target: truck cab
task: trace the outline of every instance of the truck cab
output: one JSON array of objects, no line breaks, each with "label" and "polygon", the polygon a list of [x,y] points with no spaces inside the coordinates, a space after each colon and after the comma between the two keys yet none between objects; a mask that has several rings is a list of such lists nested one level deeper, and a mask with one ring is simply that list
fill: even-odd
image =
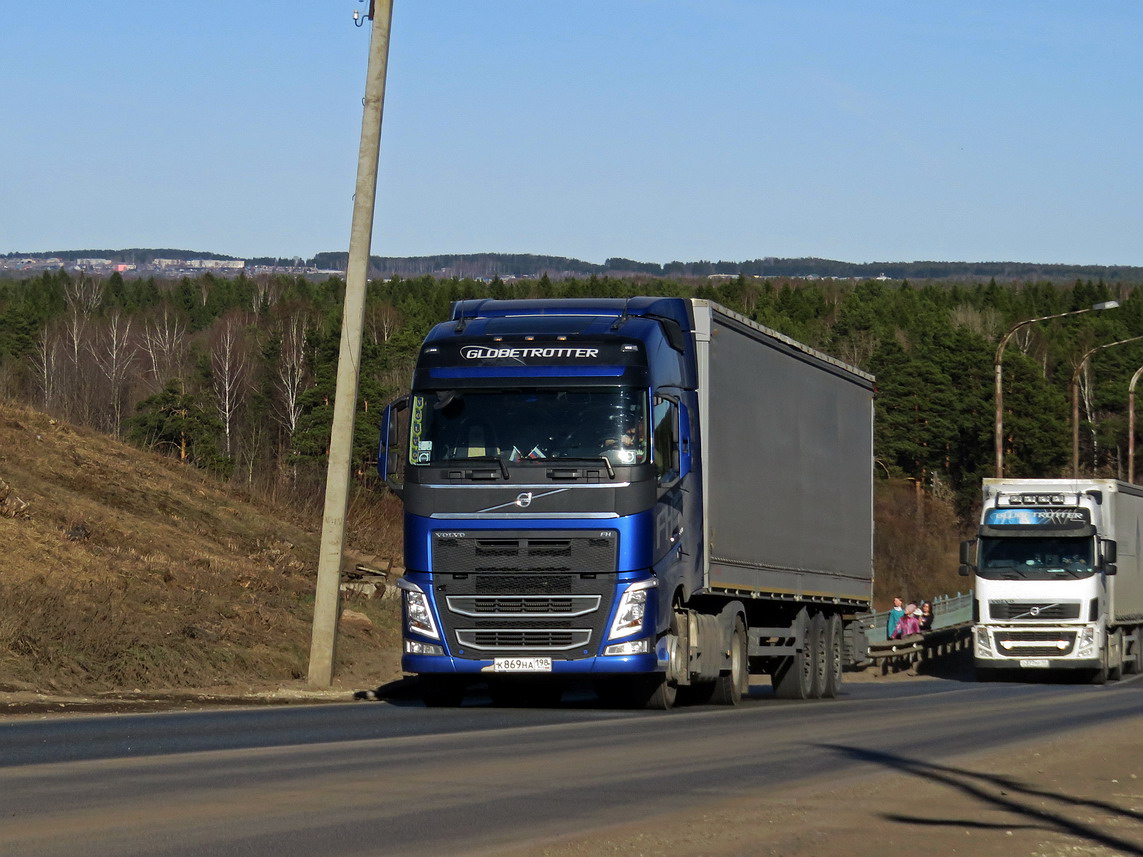
[{"label": "truck cab", "polygon": [[985,480],[982,516],[977,539],[962,543],[962,575],[975,575],[974,662],[979,677],[986,680],[1006,672],[1040,670],[1079,670],[1088,672],[1096,682],[1119,673],[1122,663],[1122,637],[1114,630],[1111,607],[1113,582],[1117,572],[1116,512],[1125,505],[1110,480]]},{"label": "truck cab", "polygon": [[689,314],[680,299],[546,301],[542,307],[510,301],[457,302],[450,320],[435,327],[422,345],[409,394],[387,411],[380,459],[387,482],[399,492],[405,505],[404,670],[421,675],[429,702],[455,702],[466,684],[527,673],[530,680],[574,675],[599,678],[656,674],[672,657],[662,638],[670,623],[672,601],[686,599],[700,582],[696,575],[701,529],[696,518],[701,487],[690,451],[695,438],[693,353],[688,351]]}]

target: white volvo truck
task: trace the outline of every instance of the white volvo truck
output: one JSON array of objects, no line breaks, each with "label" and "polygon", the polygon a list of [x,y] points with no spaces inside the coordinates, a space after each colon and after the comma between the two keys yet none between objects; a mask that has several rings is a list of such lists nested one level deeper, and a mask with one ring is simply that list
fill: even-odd
[{"label": "white volvo truck", "polygon": [[974,662],[978,678],[984,680],[1048,670],[1080,670],[1096,683],[1143,670],[1143,565],[1140,558],[1143,535],[1143,488],[1112,479],[984,479],[982,516],[977,538],[962,543],[960,575],[975,577]]}]

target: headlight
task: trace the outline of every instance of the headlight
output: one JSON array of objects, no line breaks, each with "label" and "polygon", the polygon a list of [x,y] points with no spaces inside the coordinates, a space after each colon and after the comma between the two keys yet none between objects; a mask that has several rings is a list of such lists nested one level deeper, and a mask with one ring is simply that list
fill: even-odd
[{"label": "headlight", "polygon": [[609,634],[609,638],[615,638],[629,635],[642,630],[646,613],[648,590],[657,587],[658,583],[656,577],[648,580],[633,584],[623,593],[613,622]]},{"label": "headlight", "polygon": [[1090,627],[1086,627],[1079,630],[1077,637],[1077,649],[1076,653],[1077,657],[1090,657],[1094,655],[1096,646],[1096,638],[1095,629]]},{"label": "headlight", "polygon": [[979,627],[975,629],[975,657],[988,658],[994,657],[992,649],[989,629]]},{"label": "headlight", "polygon": [[414,584],[403,582],[404,597],[407,628],[409,632],[439,640],[440,636],[434,621],[427,596],[421,589]]}]

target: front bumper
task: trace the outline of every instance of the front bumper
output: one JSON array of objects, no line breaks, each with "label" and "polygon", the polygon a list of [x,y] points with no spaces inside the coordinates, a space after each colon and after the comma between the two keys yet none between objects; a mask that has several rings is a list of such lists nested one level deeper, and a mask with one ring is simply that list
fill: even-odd
[{"label": "front bumper", "polygon": [[[601,656],[564,660],[552,658],[552,672],[514,673],[510,675],[539,677],[552,675],[565,677],[614,675],[651,673],[662,669],[655,651],[648,653],[624,656]],[[401,661],[403,671],[415,674],[501,675],[493,672],[493,661],[456,658],[449,656],[404,654]]]},{"label": "front bumper", "polygon": [[1031,668],[1062,669],[1083,669],[1098,668],[1102,662],[1105,634],[1099,625],[1034,625],[986,624],[973,627],[973,654],[976,667],[982,669]]},{"label": "front bumper", "polygon": [[975,670],[997,670],[1029,669],[1055,671],[1060,670],[1097,670],[1103,667],[1103,662],[1101,658],[1054,659],[1050,658],[1040,659],[996,658],[985,659],[975,658],[974,663]]}]

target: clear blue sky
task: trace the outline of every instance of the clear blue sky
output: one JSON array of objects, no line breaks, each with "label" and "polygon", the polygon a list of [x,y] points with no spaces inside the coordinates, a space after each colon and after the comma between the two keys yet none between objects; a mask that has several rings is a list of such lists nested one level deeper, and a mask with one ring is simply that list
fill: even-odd
[{"label": "clear blue sky", "polygon": [[[857,262],[931,260],[1143,265],[1143,5],[1129,0],[989,0],[939,3],[922,0],[395,0],[373,254],[388,255],[488,252],[552,254],[599,262],[615,255],[650,262],[814,256]],[[162,246],[247,256],[304,256],[348,247],[369,29],[351,23],[356,0],[34,3],[4,2],[0,78],[0,252]]]}]

